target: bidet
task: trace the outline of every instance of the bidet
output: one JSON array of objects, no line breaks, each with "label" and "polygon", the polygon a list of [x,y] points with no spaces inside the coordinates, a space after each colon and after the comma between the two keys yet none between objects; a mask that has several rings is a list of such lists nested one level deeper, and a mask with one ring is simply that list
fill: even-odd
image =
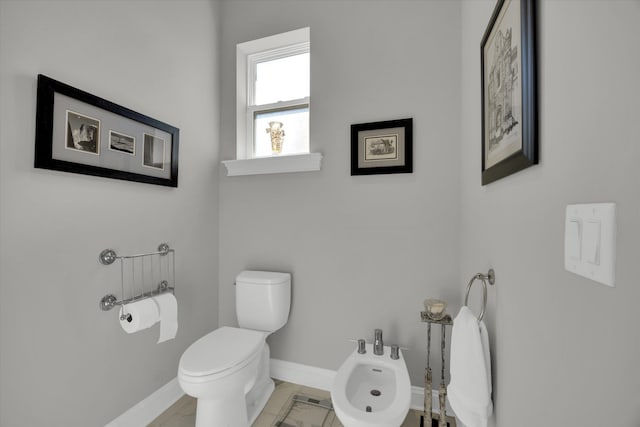
[{"label": "bidet", "polygon": [[[367,353],[359,353],[357,349],[350,355],[338,370],[331,390],[332,400],[336,414],[345,427],[399,427],[404,420],[409,410],[411,395],[411,386],[405,360],[398,349],[398,359],[392,359],[389,355],[382,356],[374,354],[373,344],[366,344]],[[391,353],[388,346],[385,353]]]}]

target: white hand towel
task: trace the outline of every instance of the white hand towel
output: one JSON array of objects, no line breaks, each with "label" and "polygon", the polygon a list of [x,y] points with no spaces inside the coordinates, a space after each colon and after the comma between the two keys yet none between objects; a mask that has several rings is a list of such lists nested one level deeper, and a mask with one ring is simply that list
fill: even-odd
[{"label": "white hand towel", "polygon": [[451,379],[448,389],[448,399],[455,414],[466,427],[486,427],[488,419],[492,413],[493,409],[491,398],[492,387],[491,380],[490,353],[487,332],[484,322],[478,320],[468,307],[463,306],[454,320],[451,339],[450,368]]}]

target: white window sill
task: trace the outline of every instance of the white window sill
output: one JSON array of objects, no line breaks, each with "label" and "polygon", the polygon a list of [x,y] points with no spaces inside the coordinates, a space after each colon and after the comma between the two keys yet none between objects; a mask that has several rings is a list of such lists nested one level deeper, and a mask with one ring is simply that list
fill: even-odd
[{"label": "white window sill", "polygon": [[298,155],[278,156],[249,159],[230,160],[222,161],[227,169],[227,176],[259,175],[264,174],[286,173],[316,171],[321,169],[322,154],[318,153],[311,153]]}]

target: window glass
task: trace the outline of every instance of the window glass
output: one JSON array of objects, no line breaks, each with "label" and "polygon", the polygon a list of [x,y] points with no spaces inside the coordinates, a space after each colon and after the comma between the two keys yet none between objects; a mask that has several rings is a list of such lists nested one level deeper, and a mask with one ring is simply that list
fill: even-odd
[{"label": "window glass", "polygon": [[261,105],[304,98],[309,96],[310,88],[310,80],[309,63],[310,53],[305,53],[257,63],[256,66],[255,96],[254,105]]}]

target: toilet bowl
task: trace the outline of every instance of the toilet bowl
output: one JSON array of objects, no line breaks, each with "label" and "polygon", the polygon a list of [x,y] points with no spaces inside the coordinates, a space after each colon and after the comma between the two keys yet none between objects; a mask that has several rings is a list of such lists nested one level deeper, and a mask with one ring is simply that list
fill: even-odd
[{"label": "toilet bowl", "polygon": [[268,374],[269,348],[265,340],[267,333],[237,328],[222,327],[201,338],[190,346],[180,359],[178,377],[179,383],[185,393],[197,398],[196,427],[226,426],[231,427],[248,426],[253,422],[266,403],[274,388],[274,384]]},{"label": "toilet bowl", "polygon": [[397,361],[390,358],[391,351],[390,347],[384,346],[384,355],[373,355],[373,344],[366,344],[366,354],[359,354],[356,350],[351,354],[337,371],[331,391],[331,395],[335,413],[345,427],[399,427],[405,419],[409,410],[411,398],[411,386],[405,361],[400,350]]},{"label": "toilet bowl", "polygon": [[236,312],[240,327],[221,327],[200,338],[185,351],[180,359],[178,370],[178,382],[185,393],[197,398],[196,427],[249,427],[261,412],[275,387],[269,373],[270,352],[266,339],[269,334],[279,329],[287,322],[290,306],[290,276],[286,273],[244,271],[236,279]]}]

